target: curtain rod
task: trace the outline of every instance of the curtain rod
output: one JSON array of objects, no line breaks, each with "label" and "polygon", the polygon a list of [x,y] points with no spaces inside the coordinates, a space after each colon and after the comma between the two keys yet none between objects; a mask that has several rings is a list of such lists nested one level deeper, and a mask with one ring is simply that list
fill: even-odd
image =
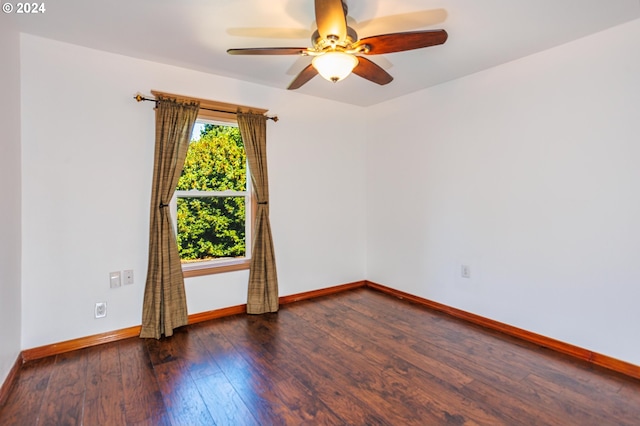
[{"label": "curtain rod", "polygon": [[[140,94],[135,94],[134,99],[138,102],[147,101],[156,102],[157,104],[158,100],[154,98],[148,98]],[[239,112],[221,110],[203,107],[199,108],[202,109],[215,112],[225,113],[237,115],[238,113]],[[276,122],[279,120],[277,116],[266,116],[267,119]]]}]

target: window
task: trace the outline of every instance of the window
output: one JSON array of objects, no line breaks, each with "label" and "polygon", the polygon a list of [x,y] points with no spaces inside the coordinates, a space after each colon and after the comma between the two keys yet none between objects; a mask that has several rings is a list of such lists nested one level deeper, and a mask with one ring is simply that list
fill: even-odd
[{"label": "window", "polygon": [[[184,276],[189,277],[250,268],[251,233],[254,220],[255,202],[250,185],[251,181],[246,164],[246,158],[236,118],[236,112],[251,112],[264,115],[268,110],[258,108],[178,95],[152,90],[154,96],[161,95],[181,99],[196,100],[200,102],[200,108],[192,139],[200,141],[191,143],[181,178],[171,204],[172,216],[176,222],[176,234],[181,255]],[[213,167],[211,159],[220,155],[219,149],[205,149],[205,145],[220,146],[225,155],[222,162],[216,161]],[[218,138],[227,140],[210,140]],[[221,179],[215,176],[226,176]],[[192,177],[197,175],[199,180]]]},{"label": "window", "polygon": [[250,259],[252,218],[252,196],[245,152],[238,126],[227,123],[217,123],[211,120],[199,120],[196,123],[182,173],[178,183],[172,204],[173,216],[176,223],[177,242],[185,276],[191,276],[246,268]]}]

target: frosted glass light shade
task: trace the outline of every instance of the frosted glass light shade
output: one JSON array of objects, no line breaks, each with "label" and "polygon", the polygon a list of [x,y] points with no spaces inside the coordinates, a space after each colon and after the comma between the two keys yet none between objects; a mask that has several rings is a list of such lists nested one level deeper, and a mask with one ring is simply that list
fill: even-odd
[{"label": "frosted glass light shade", "polygon": [[338,51],[331,51],[315,57],[311,60],[313,65],[322,77],[329,81],[336,82],[343,79],[349,75],[358,63],[357,57],[353,55]]}]

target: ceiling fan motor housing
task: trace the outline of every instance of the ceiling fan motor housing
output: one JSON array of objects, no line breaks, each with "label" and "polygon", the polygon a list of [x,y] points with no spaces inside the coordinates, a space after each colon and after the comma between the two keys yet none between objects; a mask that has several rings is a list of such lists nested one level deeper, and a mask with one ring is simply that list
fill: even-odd
[{"label": "ceiling fan motor housing", "polygon": [[334,51],[336,47],[346,50],[355,42],[358,40],[358,36],[355,30],[347,25],[347,34],[345,42],[340,42],[338,36],[331,36],[331,35],[326,38],[321,37],[318,31],[319,30],[315,30],[311,38],[312,43],[314,47],[317,51],[321,51],[329,49],[334,49]]}]

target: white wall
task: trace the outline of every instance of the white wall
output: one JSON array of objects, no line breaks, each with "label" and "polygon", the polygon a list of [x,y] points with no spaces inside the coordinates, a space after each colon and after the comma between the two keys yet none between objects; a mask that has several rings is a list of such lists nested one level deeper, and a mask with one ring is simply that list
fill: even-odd
[{"label": "white wall", "polygon": [[0,197],[2,204],[0,211],[0,382],[1,385],[18,357],[21,347],[20,335],[21,325],[21,298],[20,294],[21,270],[21,186],[20,171],[21,167],[20,152],[20,86],[19,33],[11,26],[11,20],[0,17],[0,59],[0,113]]},{"label": "white wall", "polygon": [[[637,338],[640,292],[640,166],[640,20],[635,21],[542,53],[371,108],[369,112],[373,137],[368,147],[367,178],[368,184],[367,279],[398,289],[640,365],[640,342]],[[470,265],[471,279],[460,278],[460,264]]]},{"label": "white wall", "polygon": [[[132,95],[153,89],[269,109],[280,117],[279,123],[268,122],[268,148],[271,195],[271,215],[281,295],[289,295],[363,279],[365,272],[365,224],[361,217],[364,206],[364,139],[356,129],[340,118],[362,113],[360,108],[314,99],[292,92],[267,88],[221,77],[79,47],[23,34],[21,39],[22,81],[23,204],[23,345],[24,349],[140,324],[143,289],[146,273],[150,187],[153,160],[154,116],[152,103],[136,104]],[[186,279],[189,313],[194,313],[246,303],[247,271]],[[134,268],[136,285],[109,289],[108,272]],[[108,302],[107,319],[93,319],[93,307],[96,301]],[[329,130],[317,125],[324,119],[333,122]]]}]

